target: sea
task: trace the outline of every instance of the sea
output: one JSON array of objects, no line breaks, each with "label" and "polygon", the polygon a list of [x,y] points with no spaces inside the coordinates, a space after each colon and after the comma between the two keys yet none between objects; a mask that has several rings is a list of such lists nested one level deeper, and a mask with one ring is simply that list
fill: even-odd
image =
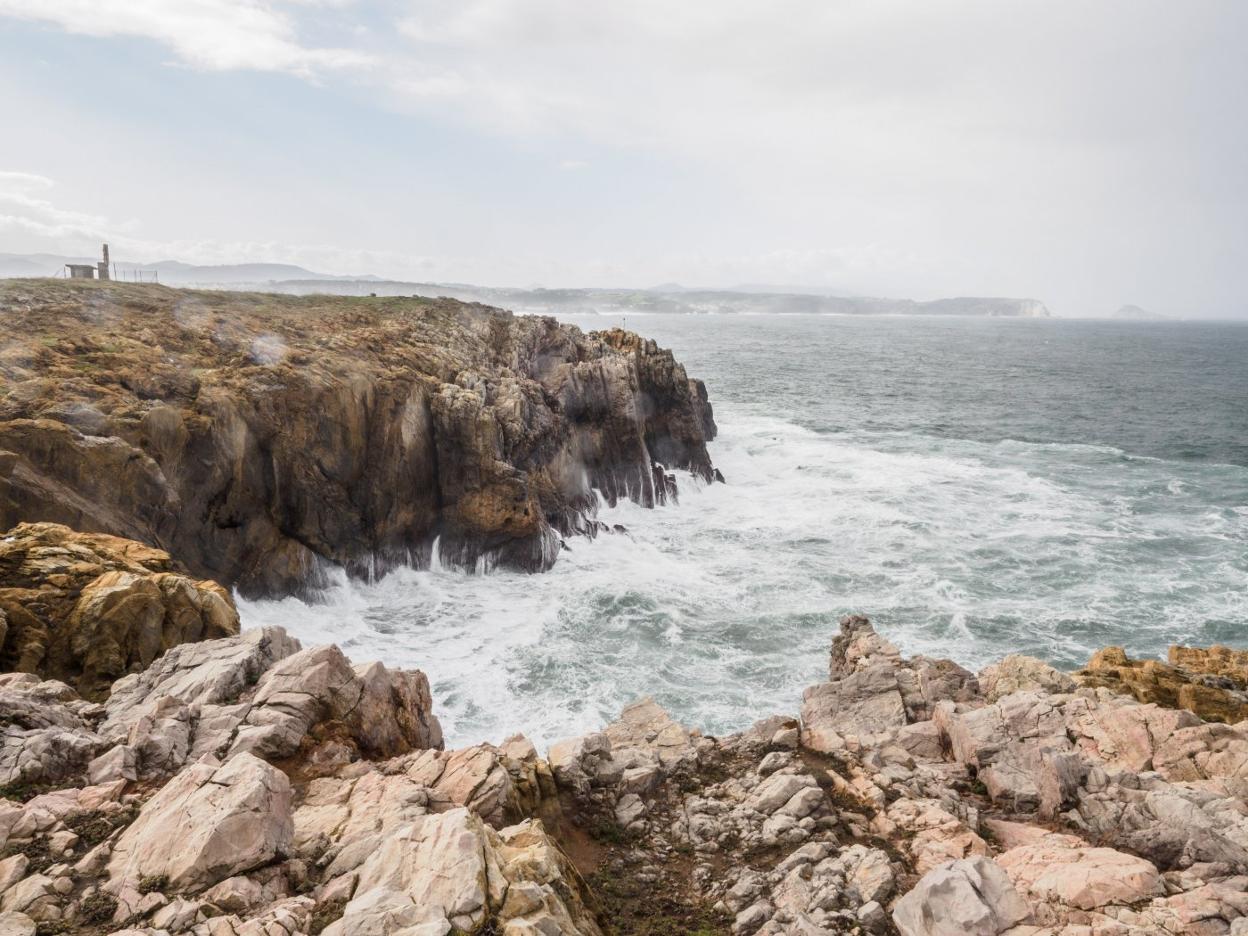
[{"label": "sea", "polygon": [[628,532],[572,541],[553,570],[542,575],[401,569],[372,584],[340,580],[318,601],[239,601],[244,627],[279,624],[307,643],[336,642],[354,659],[425,670],[450,747],[523,733],[540,745],[600,727],[635,699],[651,695],[683,723],[715,735],[741,729],[766,714],[797,714],[803,688],[826,677],[827,653],[842,614],[863,613],[906,653],[948,657],[974,670],[1015,651],[1073,670],[1103,645],[1123,645],[1132,656],[1163,657],[1170,643],[1248,645],[1248,324],[995,318],[632,314],[559,316],[586,330],[622,325],[658,341],[706,383],[720,432],[709,451],[727,483],[707,485],[680,476],[680,503],[648,511],[627,502],[599,514]]}]

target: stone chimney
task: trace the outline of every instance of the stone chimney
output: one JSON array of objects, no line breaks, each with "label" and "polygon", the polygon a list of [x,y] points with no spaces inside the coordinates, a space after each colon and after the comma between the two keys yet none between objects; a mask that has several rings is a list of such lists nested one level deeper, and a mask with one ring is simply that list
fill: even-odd
[{"label": "stone chimney", "polygon": [[110,269],[109,246],[105,243],[102,248],[102,260],[97,264],[98,274],[98,279],[103,280],[110,280]]}]

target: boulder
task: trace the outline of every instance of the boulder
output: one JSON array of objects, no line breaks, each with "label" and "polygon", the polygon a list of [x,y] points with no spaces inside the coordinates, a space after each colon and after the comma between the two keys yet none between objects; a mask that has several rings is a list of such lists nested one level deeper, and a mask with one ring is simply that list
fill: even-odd
[{"label": "boulder", "polygon": [[898,900],[893,909],[893,920],[903,936],[997,936],[1026,919],[1029,913],[1028,904],[1014,887],[1005,871],[991,859],[982,856],[947,863],[926,873],[911,891]]},{"label": "boulder", "polygon": [[1129,906],[1167,893],[1158,869],[1147,860],[1109,848],[1088,846],[1076,837],[1064,835],[1047,835],[1039,842],[1010,849],[997,857],[996,862],[1006,871],[1017,890],[1029,900],[1039,903],[1057,903],[1064,907],[1087,911],[1103,909],[1114,905]]},{"label": "boulder", "polygon": [[5,623],[0,668],[36,673],[66,682],[88,699],[103,699],[115,679],[144,668],[173,646],[239,633],[238,615],[230,596],[214,582],[197,581],[181,573],[167,552],[119,537],[81,533],[55,523],[22,523],[0,538],[0,613]]},{"label": "boulder", "polygon": [[166,784],[143,807],[138,817],[117,841],[107,868],[112,887],[116,892],[145,878],[165,877],[171,890],[192,893],[201,891],[229,877],[251,870],[290,853],[293,833],[291,786],[284,773],[248,753],[242,753],[222,765],[205,762],[186,768]]},{"label": "boulder", "polygon": [[426,677],[420,672],[391,671],[379,663],[355,669],[337,646],[327,645],[300,651],[284,658],[261,676],[229,749],[230,756],[244,750],[274,761],[294,755],[316,727],[321,737],[311,740],[337,740],[355,748],[355,756],[391,757],[415,749],[442,746],[441,727],[432,713],[432,702]]},{"label": "boulder", "polygon": [[978,681],[986,701],[990,703],[998,701],[1005,696],[1021,691],[1038,691],[1050,694],[1072,693],[1077,687],[1075,681],[1069,676],[1035,658],[1019,654],[1009,654],[1000,661],[985,668],[979,674]]}]

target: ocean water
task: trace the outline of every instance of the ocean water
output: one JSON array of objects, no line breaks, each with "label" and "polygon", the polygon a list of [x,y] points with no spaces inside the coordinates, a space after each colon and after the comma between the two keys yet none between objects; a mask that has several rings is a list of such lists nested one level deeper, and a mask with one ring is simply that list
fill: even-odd
[{"label": "ocean water", "polygon": [[[1170,642],[1248,644],[1248,325],[899,317],[629,315],[625,325],[674,349],[691,374],[706,380],[721,432],[710,453],[729,483],[706,487],[682,478],[680,505],[649,511],[627,504],[601,512],[604,520],[625,525],[629,533],[576,541],[547,575],[401,570],[372,585],[341,582],[321,602],[240,602],[245,627],[280,623],[306,642],[338,642],[352,658],[425,669],[450,745],[495,740],[520,730],[541,743],[596,728],[640,695],[653,695],[682,721],[715,734],[741,728],[769,713],[797,713],[802,688],[821,679],[840,615],[863,612],[906,651],[948,656],[973,669],[1017,650],[1072,669],[1102,645],[1120,644],[1136,655],[1163,655]],[[587,330],[622,323],[615,316],[566,317]]]}]

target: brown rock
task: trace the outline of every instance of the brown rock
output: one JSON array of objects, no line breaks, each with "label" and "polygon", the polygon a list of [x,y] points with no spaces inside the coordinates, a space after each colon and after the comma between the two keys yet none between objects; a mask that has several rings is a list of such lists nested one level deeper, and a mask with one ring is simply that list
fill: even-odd
[{"label": "brown rock", "polygon": [[56,524],[36,523],[19,525],[0,538],[0,616],[5,622],[0,668],[34,673],[66,682],[88,698],[103,698],[116,678],[144,669],[169,648],[182,644],[238,633],[238,614],[229,595],[213,582],[196,581],[179,573],[168,553],[125,539],[99,534],[82,534]]},{"label": "brown rock", "polygon": [[1187,709],[1205,720],[1232,724],[1248,718],[1248,692],[1245,685],[1244,652],[1218,647],[1202,650],[1194,648],[1171,647],[1171,664],[1155,660],[1132,660],[1121,647],[1108,647],[1095,654],[1084,669],[1075,674],[1076,681],[1084,686],[1101,687],[1132,696],[1141,702],[1151,702],[1165,707]]}]

